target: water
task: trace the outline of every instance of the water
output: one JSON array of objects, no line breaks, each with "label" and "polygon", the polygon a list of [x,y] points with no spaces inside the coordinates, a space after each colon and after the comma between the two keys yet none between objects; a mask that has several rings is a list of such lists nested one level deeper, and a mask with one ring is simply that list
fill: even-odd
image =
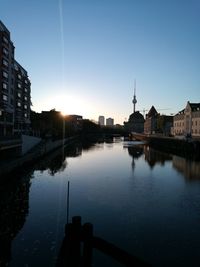
[{"label": "water", "polygon": [[[93,144],[80,144],[55,152],[45,160],[41,161],[30,170],[19,174],[20,178],[5,186],[1,186],[0,203],[1,210],[0,221],[0,266],[4,266],[3,262],[10,262],[9,266],[16,267],[29,266],[55,266],[56,259],[64,234],[64,228],[67,218],[67,182],[70,181],[70,218],[75,215],[81,215],[83,222],[90,222],[94,224],[94,233],[97,235],[156,266],[200,266],[199,251],[200,229],[200,163],[160,152],[141,144],[116,139],[112,141]],[[94,266],[123,266],[95,251]]]}]

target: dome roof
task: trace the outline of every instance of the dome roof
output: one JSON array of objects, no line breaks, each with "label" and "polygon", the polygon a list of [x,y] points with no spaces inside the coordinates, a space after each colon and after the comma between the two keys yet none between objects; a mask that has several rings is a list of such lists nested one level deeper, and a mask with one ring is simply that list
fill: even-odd
[{"label": "dome roof", "polygon": [[135,121],[140,122],[144,122],[144,118],[142,114],[138,111],[137,111],[133,113],[129,116],[129,121],[132,121],[137,122]]}]

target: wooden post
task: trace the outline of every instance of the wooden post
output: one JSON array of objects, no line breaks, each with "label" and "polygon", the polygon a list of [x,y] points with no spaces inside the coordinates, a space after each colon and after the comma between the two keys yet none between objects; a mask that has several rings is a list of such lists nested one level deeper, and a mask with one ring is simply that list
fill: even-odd
[{"label": "wooden post", "polygon": [[83,248],[83,266],[86,267],[91,267],[92,265],[92,259],[93,243],[92,245],[93,239],[93,225],[90,223],[85,223],[83,226],[83,243],[84,241]]},{"label": "wooden post", "polygon": [[81,243],[80,245],[81,239],[81,217],[79,216],[74,216],[72,219],[72,232],[71,241],[70,239],[72,249],[71,252],[72,259],[74,264],[73,265],[74,267],[79,266],[80,266],[81,252]]}]

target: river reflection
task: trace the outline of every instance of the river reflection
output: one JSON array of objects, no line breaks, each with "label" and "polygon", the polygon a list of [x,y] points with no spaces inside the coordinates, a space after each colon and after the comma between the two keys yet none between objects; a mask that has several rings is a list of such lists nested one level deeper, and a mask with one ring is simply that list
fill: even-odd
[{"label": "river reflection", "polygon": [[94,143],[84,142],[86,143],[79,143],[77,142],[76,144],[70,145],[52,152],[53,153],[49,154],[41,161],[35,166],[35,170],[38,170],[42,172],[47,170],[50,175],[53,176],[58,172],[62,172],[66,169],[67,165],[67,158],[79,157],[82,155],[82,151],[91,151],[94,147]]},{"label": "river reflection", "polygon": [[200,163],[197,161],[193,161],[177,156],[173,156],[173,166],[178,172],[182,173],[186,180],[191,181],[196,180],[200,180]]},{"label": "river reflection", "polygon": [[20,179],[20,177],[16,177],[15,181],[10,182],[5,185],[0,185],[0,244],[0,266],[7,266],[10,261],[11,257],[11,245],[13,240],[24,225],[29,209],[29,193],[31,174],[23,175],[23,179]]},{"label": "river reflection", "polygon": [[[66,206],[67,182],[70,181],[70,216],[81,215],[84,222],[88,221],[94,224],[95,234],[113,243],[131,253],[142,258],[154,266],[200,266],[199,255],[199,246],[200,232],[199,228],[200,208],[200,182],[199,178],[200,168],[200,163],[196,161],[191,161],[155,150],[144,144],[132,142],[124,142],[120,139],[116,139],[112,142],[103,140],[95,143],[78,143],[56,151],[52,153],[35,165],[28,175],[22,174],[19,180],[1,188],[0,201],[1,212],[0,217],[0,266],[3,266],[10,261],[10,267],[27,266],[32,267],[39,266],[55,266],[56,260],[64,233],[64,226],[66,222]],[[102,261],[102,257],[95,253],[94,266],[114,267],[119,265],[110,261]],[[191,181],[190,185],[187,181]]]},{"label": "river reflection", "polygon": [[154,148],[149,147],[148,145],[135,144],[128,143],[130,144],[128,146],[127,144],[123,147],[128,149],[128,153],[132,158],[132,167],[134,170],[135,164],[135,159],[136,159],[140,158],[143,154],[146,162],[147,162],[151,169],[153,169],[155,165],[159,165],[164,166],[166,161],[167,162],[171,162],[172,160],[172,167],[185,176],[185,179],[192,181],[193,180],[200,179],[200,162],[198,161],[193,161],[179,156],[173,155],[168,154],[154,149]]}]

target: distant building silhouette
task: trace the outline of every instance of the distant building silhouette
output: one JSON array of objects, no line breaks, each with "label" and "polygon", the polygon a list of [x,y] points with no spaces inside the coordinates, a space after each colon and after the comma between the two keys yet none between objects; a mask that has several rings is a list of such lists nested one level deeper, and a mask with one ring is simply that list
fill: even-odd
[{"label": "distant building silhouette", "polygon": [[112,118],[107,118],[106,121],[106,126],[114,126],[114,119]]},{"label": "distant building silhouette", "polygon": [[175,135],[191,135],[194,137],[199,137],[200,135],[200,103],[190,103],[188,100],[186,107],[177,114],[174,116],[172,132]]},{"label": "distant building silhouette", "polygon": [[133,113],[129,116],[129,118],[128,122],[124,122],[124,126],[127,131],[130,132],[143,133],[144,129],[144,118],[142,114],[138,111],[137,111]]},{"label": "distant building silhouette", "polygon": [[31,84],[26,70],[15,60],[14,56],[14,52],[15,48],[10,38],[10,33],[4,24],[0,20],[0,74],[0,85],[1,83],[0,92],[0,136],[7,136],[12,135],[18,133],[25,133],[29,131],[30,127],[30,106],[31,102],[30,95],[30,88]]},{"label": "distant building silhouette", "polygon": [[143,133],[144,131],[144,118],[142,114],[138,111],[135,111],[136,107],[137,100],[136,99],[136,83],[135,81],[134,90],[134,96],[132,101],[133,105],[133,112],[129,117],[129,118],[128,122],[124,122],[124,127],[126,131],[131,132]]},{"label": "distant building silhouette", "polygon": [[103,116],[99,116],[99,117],[98,121],[99,125],[104,126],[105,124],[105,117]]},{"label": "distant building silhouette", "polygon": [[157,121],[158,113],[154,106],[153,105],[146,116],[146,119],[144,125],[144,133],[146,134],[150,134],[155,133],[155,132],[157,128]]},{"label": "distant building silhouette", "polygon": [[65,129],[65,133],[64,131],[65,136],[71,135],[78,131],[82,130],[82,116],[78,115],[70,115],[62,116],[60,111],[55,111],[57,110],[53,109],[49,111],[42,111],[41,113],[31,112],[31,124],[32,130],[34,135],[39,135],[42,137],[48,137],[59,138],[63,136],[63,126]]},{"label": "distant building silhouette", "polygon": [[171,128],[173,125],[173,116],[164,115],[160,115],[157,111],[153,105],[146,116],[146,119],[144,125],[144,133],[147,134],[162,133],[160,134],[169,135],[171,132]]}]

